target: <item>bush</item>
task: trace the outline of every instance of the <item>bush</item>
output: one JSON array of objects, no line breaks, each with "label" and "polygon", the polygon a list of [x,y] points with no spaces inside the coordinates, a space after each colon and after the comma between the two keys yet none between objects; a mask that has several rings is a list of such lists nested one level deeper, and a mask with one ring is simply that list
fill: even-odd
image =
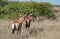
[{"label": "bush", "polygon": [[[27,14],[30,14],[28,13],[33,12],[34,16],[39,16],[37,15],[41,16],[45,16],[47,18],[55,18],[55,15],[52,13],[51,8],[51,4],[46,2],[9,2],[7,6],[6,4],[2,9],[0,7],[0,18],[17,18],[18,17],[19,19],[19,15],[21,12],[22,11]],[[37,14],[37,12],[38,12],[38,13]],[[2,15],[3,15],[3,16],[2,17]]]}]

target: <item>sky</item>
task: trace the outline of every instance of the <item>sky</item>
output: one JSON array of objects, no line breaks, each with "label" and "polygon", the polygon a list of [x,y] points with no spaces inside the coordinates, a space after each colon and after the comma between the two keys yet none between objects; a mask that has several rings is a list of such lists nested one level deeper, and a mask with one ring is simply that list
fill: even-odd
[{"label": "sky", "polygon": [[[32,1],[44,2],[48,2],[54,5],[60,5],[60,0],[34,0]],[[25,1],[25,0],[17,0],[20,1]],[[27,0],[26,1],[30,1],[31,0]]]},{"label": "sky", "polygon": [[[33,1],[38,1],[38,2],[48,2],[54,5],[60,5],[60,0],[33,0]],[[25,0],[19,0],[19,1],[25,1]],[[31,1],[29,0],[29,1]],[[27,1],[27,0],[26,1]]]}]

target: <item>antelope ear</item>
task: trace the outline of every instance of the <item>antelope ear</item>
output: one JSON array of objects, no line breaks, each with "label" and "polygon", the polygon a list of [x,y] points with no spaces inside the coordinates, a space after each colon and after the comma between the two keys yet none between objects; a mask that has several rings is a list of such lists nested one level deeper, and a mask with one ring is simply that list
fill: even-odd
[{"label": "antelope ear", "polygon": [[26,13],[25,16],[27,15]]},{"label": "antelope ear", "polygon": [[21,14],[18,15],[21,16]]}]

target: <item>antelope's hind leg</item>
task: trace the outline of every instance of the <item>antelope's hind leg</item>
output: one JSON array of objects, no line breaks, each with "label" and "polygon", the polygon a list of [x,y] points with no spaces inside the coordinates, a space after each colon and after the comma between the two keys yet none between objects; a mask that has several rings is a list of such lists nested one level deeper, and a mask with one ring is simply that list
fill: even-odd
[{"label": "antelope's hind leg", "polygon": [[12,24],[12,34],[14,34],[16,27],[16,25]]},{"label": "antelope's hind leg", "polygon": [[18,27],[17,35],[18,33],[21,34],[21,30],[22,24],[19,24]]}]

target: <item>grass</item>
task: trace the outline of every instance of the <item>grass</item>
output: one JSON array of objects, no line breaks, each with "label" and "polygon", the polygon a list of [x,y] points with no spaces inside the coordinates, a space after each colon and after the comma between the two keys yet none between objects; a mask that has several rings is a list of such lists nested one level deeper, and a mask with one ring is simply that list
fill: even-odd
[{"label": "grass", "polygon": [[[32,31],[29,37],[27,37],[29,38],[25,37],[24,33],[25,33],[27,32],[22,33],[22,35],[20,37],[15,34],[16,35],[12,35],[11,32],[11,24],[10,26],[11,22],[8,20],[4,20],[0,19],[0,39],[60,39],[60,20],[56,19],[58,20],[46,20],[48,19],[38,22],[37,21],[33,23],[31,23],[31,29]],[[23,28],[22,31],[24,31]],[[37,31],[34,31],[35,30]]]}]

